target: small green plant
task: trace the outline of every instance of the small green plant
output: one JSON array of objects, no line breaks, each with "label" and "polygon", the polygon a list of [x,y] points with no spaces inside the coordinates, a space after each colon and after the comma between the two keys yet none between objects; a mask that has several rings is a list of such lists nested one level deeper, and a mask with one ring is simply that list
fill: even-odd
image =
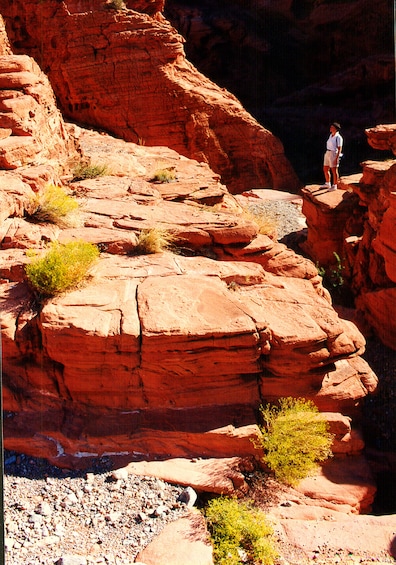
[{"label": "small green plant", "polygon": [[135,249],[135,254],[151,254],[163,252],[171,247],[175,239],[173,235],[166,230],[159,228],[150,228],[139,233],[137,245]]},{"label": "small green plant", "polygon": [[343,262],[339,255],[334,251],[333,254],[335,258],[336,262],[335,266],[331,267],[327,270],[323,267],[317,264],[318,273],[323,279],[323,284],[331,289],[339,289],[344,286],[345,281],[343,273],[345,269]]},{"label": "small green plant", "polygon": [[272,565],[277,557],[277,553],[272,536],[273,532],[263,511],[252,507],[247,504],[232,498],[220,497],[210,501],[205,510],[205,515],[213,546],[214,563],[218,565],[238,565],[244,563],[255,565]]},{"label": "small green plant", "polygon": [[326,269],[319,264],[319,262],[317,262],[316,265],[317,271],[318,269],[318,274],[320,275],[323,280],[326,274]]},{"label": "small green plant", "polygon": [[47,222],[59,225],[62,227],[74,227],[78,222],[78,212],[79,204],[72,196],[68,195],[65,189],[55,184],[49,184],[40,196],[36,197],[35,202],[36,208],[32,214],[30,214],[30,219],[35,222]]},{"label": "small green plant", "polygon": [[235,281],[231,281],[227,284],[227,288],[230,290],[234,291],[234,292],[238,290],[239,289],[239,285]]},{"label": "small green plant", "polygon": [[316,469],[317,463],[325,460],[332,455],[331,448],[333,437],[329,430],[328,422],[322,417],[317,408],[311,401],[302,398],[296,399],[288,397],[279,399],[279,406],[268,405],[260,408],[264,424],[261,429],[261,435],[259,439],[259,445],[264,449],[264,461],[274,473],[277,480],[289,485],[294,485],[307,476]]},{"label": "small green plant", "polygon": [[82,163],[78,163],[73,167],[72,172],[73,177],[71,181],[79,181],[87,179],[91,179],[99,177],[108,174],[108,167],[106,164],[98,165],[100,164]]},{"label": "small green plant", "polygon": [[173,182],[176,178],[176,174],[173,168],[172,167],[170,168],[160,169],[155,172],[152,179],[153,182],[166,183]]},{"label": "small green plant", "polygon": [[96,245],[85,242],[78,241],[65,244],[54,242],[44,256],[36,258],[25,267],[27,278],[29,282],[36,292],[45,297],[54,296],[68,290],[75,288],[87,277],[89,270],[99,256],[99,251]]}]

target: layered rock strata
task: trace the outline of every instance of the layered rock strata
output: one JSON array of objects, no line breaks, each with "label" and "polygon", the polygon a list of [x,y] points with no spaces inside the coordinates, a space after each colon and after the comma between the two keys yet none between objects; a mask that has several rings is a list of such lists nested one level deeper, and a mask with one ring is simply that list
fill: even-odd
[{"label": "layered rock strata", "polygon": [[[257,435],[257,410],[260,404],[286,395],[303,396],[313,400],[321,410],[338,414],[328,415],[336,434],[334,451],[342,455],[360,453],[363,443],[346,416],[355,416],[360,400],[376,389],[377,379],[361,357],[365,341],[354,325],[337,317],[313,264],[259,231],[258,223],[245,216],[242,208],[207,165],[188,159],[165,147],[148,148],[75,127],[65,128],[61,119],[51,125],[61,165],[44,152],[39,141],[46,131],[38,112],[26,115],[22,132],[30,132],[36,152],[21,167],[18,159],[0,175],[1,210],[0,257],[3,363],[4,436],[7,448],[45,457],[60,466],[85,466],[94,457],[109,456],[118,461],[180,457],[225,458],[230,471],[228,492],[246,489],[243,473],[261,462],[261,454],[250,441]],[[101,249],[101,257],[85,286],[47,301],[39,300],[27,284],[24,267],[30,259],[26,250],[43,253],[52,241],[67,242],[78,239],[93,242]],[[60,183],[68,156],[76,157],[76,139],[83,157],[106,164],[111,175],[89,180],[70,182],[66,187],[80,204],[80,227],[69,229],[52,224],[33,223],[34,201],[51,181]],[[148,255],[139,254],[138,234],[155,227],[172,233],[174,250]],[[158,168],[172,171],[175,182],[164,184],[154,181]],[[37,69],[31,60],[12,56],[9,64],[26,66],[34,76]],[[363,497],[353,503],[353,512],[369,506],[366,489]],[[56,112],[47,98],[47,112]],[[19,93],[20,76],[15,81]]]},{"label": "layered rock strata", "polygon": [[6,1],[0,1],[0,12],[5,18],[8,34],[14,50],[32,55],[48,75],[64,115],[72,120],[106,130],[126,140],[147,145],[160,145],[167,146],[188,157],[207,163],[219,174],[231,192],[238,192],[255,187],[270,187],[295,190],[301,185],[284,154],[282,143],[247,113],[236,98],[210,81],[196,70],[185,58],[182,36],[160,15],[161,3],[128,2],[128,9],[117,11],[101,0],[91,0],[83,3],[73,0],[60,3],[54,0],[41,3],[15,0],[11,5]]},{"label": "layered rock strata", "polygon": [[58,174],[67,169],[68,161],[77,156],[74,142],[69,136],[66,130],[60,113],[57,107],[52,89],[47,78],[33,59],[24,55],[15,55],[5,54],[0,56],[0,168],[4,170],[13,170],[21,167],[45,164],[48,168],[52,164],[56,166]]},{"label": "layered rock strata", "polygon": [[[342,178],[339,191],[329,192],[316,186],[308,186],[303,189],[303,211],[307,218],[308,235],[303,247],[310,257],[326,267],[335,268],[334,251],[341,259],[342,275],[356,297],[356,305],[367,323],[387,346],[395,349],[396,337],[396,326],[394,322],[396,311],[396,282],[394,233],[396,222],[396,160],[382,161],[367,161],[362,163],[363,173]],[[366,130],[368,144],[377,149],[390,150],[396,155],[396,137],[394,125],[384,125]]]},{"label": "layered rock strata", "polygon": [[[22,217],[9,218],[2,242],[2,289],[5,408],[13,413],[7,420],[7,442],[10,447],[40,452],[60,464],[71,464],[69,459],[112,452],[163,456],[175,451],[174,438],[178,437],[176,453],[194,455],[247,455],[253,451],[250,439],[255,429],[244,432],[244,426],[256,423],[255,411],[263,400],[275,400],[286,393],[313,399],[321,410],[354,414],[356,403],[376,387],[376,378],[359,355],[364,349],[364,341],[355,326],[337,317],[312,263],[266,236],[259,235],[256,223],[246,219],[210,170],[165,149],[146,149],[115,140],[121,164],[125,159],[119,144],[124,143],[126,156],[133,153],[140,164],[140,177],[114,176],[76,182],[69,186],[83,203],[81,228],[70,230],[30,224]],[[46,302],[36,311],[32,294],[24,281],[25,248],[41,248],[49,240],[70,241],[78,238],[97,243],[103,252],[89,285]],[[152,255],[134,255],[139,231],[156,226],[172,231],[179,253],[164,252]],[[149,181],[155,159],[167,160],[168,165],[176,168],[178,178],[172,189]],[[100,151],[103,135],[88,133],[80,134],[80,142],[93,152]],[[201,183],[203,192],[219,199],[212,211],[195,201]],[[226,433],[220,429],[232,423],[234,427]],[[252,245],[254,253],[243,252]]]},{"label": "layered rock strata", "polygon": [[185,50],[189,59],[198,69],[215,82],[233,92],[259,121],[280,137],[285,145],[286,152],[300,178],[307,184],[322,177],[323,147],[328,135],[329,123],[335,119],[341,123],[346,143],[342,165],[344,175],[357,171],[362,160],[381,158],[365,144],[364,128],[369,124],[393,122],[394,118],[394,86],[395,80],[393,16],[391,3],[387,0],[378,0],[374,3],[364,0],[351,0],[337,3],[336,8],[331,0],[306,0],[302,1],[280,0],[233,0],[215,3],[209,0],[166,0],[164,12],[186,40]]}]

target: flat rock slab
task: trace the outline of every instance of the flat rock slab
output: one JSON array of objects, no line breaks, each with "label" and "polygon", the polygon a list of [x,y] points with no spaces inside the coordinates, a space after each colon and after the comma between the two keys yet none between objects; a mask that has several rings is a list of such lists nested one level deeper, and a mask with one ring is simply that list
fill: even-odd
[{"label": "flat rock slab", "polygon": [[370,511],[374,498],[376,490],[375,483],[369,466],[366,460],[363,456],[351,456],[342,459],[336,458],[327,461],[316,475],[307,478],[299,483],[297,490],[307,496],[319,501],[321,506],[335,509],[343,507],[345,512],[357,513]]},{"label": "flat rock slab", "polygon": [[143,461],[130,463],[126,468],[128,472],[132,474],[157,477],[169,483],[190,486],[199,492],[209,492],[226,495],[231,495],[235,494],[237,490],[246,491],[247,487],[241,469],[249,465],[249,461],[236,457],[230,458],[192,459],[175,458],[162,461]]},{"label": "flat rock slab", "polygon": [[167,525],[159,536],[154,539],[152,543],[139,554],[136,559],[136,563],[143,565],[213,565],[212,550],[204,518],[199,512],[191,511],[189,515]]},{"label": "flat rock slab", "polygon": [[[242,196],[250,198],[260,199],[266,201],[281,201],[279,200],[286,201],[297,203],[302,203],[302,197],[298,194],[292,193],[285,191],[278,190],[267,188],[254,188],[241,194]],[[235,197],[239,200],[239,194]]]},{"label": "flat rock slab", "polygon": [[347,563],[391,562],[395,554],[396,515],[384,516],[350,516],[340,514],[340,519],[302,520],[295,519],[281,520],[276,527],[276,531],[281,541],[286,543],[289,547],[289,551],[298,555],[299,559],[298,563],[305,563],[304,558],[315,559],[315,563],[346,563],[342,558],[347,555],[351,559]]}]

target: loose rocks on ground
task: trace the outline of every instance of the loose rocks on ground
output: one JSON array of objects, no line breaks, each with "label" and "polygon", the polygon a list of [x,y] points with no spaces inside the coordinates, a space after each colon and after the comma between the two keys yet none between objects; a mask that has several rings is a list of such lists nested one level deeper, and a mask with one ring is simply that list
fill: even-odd
[{"label": "loose rocks on ground", "polygon": [[13,453],[5,452],[4,498],[5,502],[4,525],[6,565],[52,565],[57,562],[66,565],[89,565],[104,564],[130,565],[138,554],[162,529],[167,523],[184,515],[188,506],[178,499],[185,488],[171,485],[155,478],[124,475],[119,479],[108,470],[94,470],[90,472],[65,472],[49,465],[44,461]]}]

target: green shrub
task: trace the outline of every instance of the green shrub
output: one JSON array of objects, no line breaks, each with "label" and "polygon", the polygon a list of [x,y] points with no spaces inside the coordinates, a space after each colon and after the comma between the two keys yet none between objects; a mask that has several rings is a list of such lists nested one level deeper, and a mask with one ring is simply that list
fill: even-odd
[{"label": "green shrub", "polygon": [[65,244],[61,244],[57,242],[53,243],[47,253],[42,257],[38,257],[26,266],[26,274],[29,282],[34,289],[42,296],[52,296],[77,287],[86,277],[90,268],[98,258],[99,254],[99,250],[95,245],[80,241]]},{"label": "green shrub", "polygon": [[277,554],[272,536],[273,532],[263,512],[235,499],[220,497],[209,502],[205,510],[205,515],[213,546],[214,562],[218,565],[236,565],[244,563],[259,565],[270,565],[274,563]]},{"label": "green shrub", "polygon": [[99,177],[108,174],[108,167],[106,164],[100,165],[96,164],[79,163],[73,167],[72,171],[73,177],[72,181],[79,181],[87,179],[91,179]]},{"label": "green shrub", "polygon": [[152,229],[142,230],[138,237],[138,243],[135,249],[135,254],[152,254],[162,252],[171,247],[174,240],[174,236],[165,230],[160,228],[150,228]]},{"label": "green shrub", "polygon": [[294,399],[289,397],[280,399],[277,407],[268,405],[260,408],[264,423],[259,440],[260,445],[264,451],[264,461],[274,473],[277,480],[290,485],[294,485],[314,471],[317,466],[317,462],[323,461],[332,455],[331,448],[333,437],[329,432],[328,422],[322,417],[317,408],[312,402],[304,399]]},{"label": "green shrub", "polygon": [[333,254],[335,258],[336,264],[333,266],[327,269],[317,264],[318,273],[323,279],[323,284],[329,289],[339,289],[344,286],[345,281],[344,278],[344,274],[345,268],[342,260],[338,254],[334,250]]},{"label": "green shrub", "polygon": [[151,181],[163,183],[168,183],[173,181],[176,179],[176,175],[174,170],[171,168],[167,168],[169,169],[160,169],[155,172]]},{"label": "green shrub", "polygon": [[78,212],[79,204],[72,196],[68,195],[65,189],[57,185],[49,184],[40,196],[36,198],[35,203],[37,207],[31,215],[30,213],[30,219],[36,222],[47,222],[59,225],[62,227],[71,227],[77,224],[78,216]]}]

